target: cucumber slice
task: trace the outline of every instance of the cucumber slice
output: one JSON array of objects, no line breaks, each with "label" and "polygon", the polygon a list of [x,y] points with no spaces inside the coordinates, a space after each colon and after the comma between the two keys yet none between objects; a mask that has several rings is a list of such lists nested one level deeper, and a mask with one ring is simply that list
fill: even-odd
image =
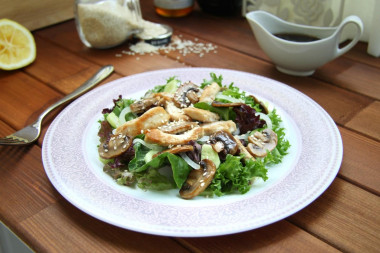
[{"label": "cucumber slice", "polygon": [[178,88],[179,81],[175,79],[172,80],[166,84],[164,88],[164,92],[171,93],[175,93]]},{"label": "cucumber slice", "polygon": [[113,128],[117,128],[120,125],[119,118],[114,112],[112,112],[108,114],[107,118],[106,118],[109,123]]},{"label": "cucumber slice", "polygon": [[115,160],[113,159],[106,159],[99,157],[99,160],[104,164],[108,164],[106,163],[112,162]]},{"label": "cucumber slice", "polygon": [[153,150],[151,150],[145,155],[144,160],[146,163],[150,162],[153,158],[152,159],[153,155],[154,155],[160,151]]},{"label": "cucumber slice", "polygon": [[213,150],[212,146],[208,144],[204,144],[203,146],[202,144],[201,156],[201,160],[206,159],[208,159],[215,163],[216,168],[218,168],[220,164],[220,161],[219,156],[217,152]]}]

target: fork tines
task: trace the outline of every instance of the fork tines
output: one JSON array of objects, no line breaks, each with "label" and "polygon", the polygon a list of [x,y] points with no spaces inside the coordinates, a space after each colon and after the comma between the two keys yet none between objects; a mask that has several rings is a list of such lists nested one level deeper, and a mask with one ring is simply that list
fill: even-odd
[{"label": "fork tines", "polygon": [[0,145],[3,144],[9,145],[16,144],[14,145],[26,144],[27,142],[27,140],[23,138],[18,137],[11,135],[7,136],[3,138],[0,138]]}]

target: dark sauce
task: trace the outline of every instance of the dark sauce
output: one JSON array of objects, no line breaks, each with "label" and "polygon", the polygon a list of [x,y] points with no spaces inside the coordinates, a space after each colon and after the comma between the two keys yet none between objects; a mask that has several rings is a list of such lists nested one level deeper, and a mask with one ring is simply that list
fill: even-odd
[{"label": "dark sauce", "polygon": [[275,36],[280,38],[286,40],[297,42],[310,42],[314,41],[319,40],[319,38],[312,36],[302,34],[290,33],[277,33],[279,34],[274,34]]}]

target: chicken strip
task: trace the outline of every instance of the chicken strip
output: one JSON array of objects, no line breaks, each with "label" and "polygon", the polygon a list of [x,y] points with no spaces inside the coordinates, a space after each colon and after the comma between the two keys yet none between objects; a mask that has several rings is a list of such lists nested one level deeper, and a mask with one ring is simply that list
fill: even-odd
[{"label": "chicken strip", "polygon": [[166,104],[165,108],[167,112],[170,116],[172,121],[191,121],[191,118],[188,116],[184,114],[183,110],[175,106],[176,105],[172,102],[166,102]]},{"label": "chicken strip", "polygon": [[232,133],[237,130],[236,126],[235,122],[234,122],[231,120],[227,121],[219,121],[205,124],[201,125],[202,130],[202,136],[208,136],[218,131],[226,131]]},{"label": "chicken strip", "polygon": [[132,120],[128,121],[120,126],[116,130],[116,134],[120,134],[126,135],[132,137],[136,136],[142,133],[148,129],[153,129],[161,126],[166,124],[170,119],[170,115],[166,112],[164,108],[160,107],[154,107],[145,112],[144,114],[137,118]]},{"label": "chicken strip", "polygon": [[220,121],[216,122],[205,124],[200,127],[196,127],[182,134],[178,135],[166,133],[158,129],[153,129],[148,131],[145,135],[145,142],[157,144],[163,146],[178,145],[182,145],[186,144],[190,141],[194,140],[194,141],[199,139],[206,135],[210,135],[218,131],[227,131],[231,133],[236,130],[236,124],[232,121]]},{"label": "chicken strip", "polygon": [[185,132],[193,128],[198,126],[198,123],[196,122],[178,121],[172,121],[174,122],[169,122],[169,123],[160,127],[158,127],[158,129],[166,133],[173,134],[177,134]]},{"label": "chicken strip", "polygon": [[207,123],[218,121],[220,118],[218,114],[205,110],[193,107],[183,108],[183,112],[194,120]]},{"label": "chicken strip", "polygon": [[202,132],[203,132],[201,127],[196,127],[184,133],[179,135],[169,134],[162,131],[158,129],[153,129],[148,131],[145,135],[145,141],[148,143],[152,143],[157,144],[163,146],[180,145],[184,145],[188,143],[189,141],[196,140],[202,137]]},{"label": "chicken strip", "polygon": [[203,102],[212,103],[215,99],[216,94],[221,90],[221,87],[215,82],[213,82],[213,83],[205,87],[205,88],[202,93],[200,97],[199,102]]}]

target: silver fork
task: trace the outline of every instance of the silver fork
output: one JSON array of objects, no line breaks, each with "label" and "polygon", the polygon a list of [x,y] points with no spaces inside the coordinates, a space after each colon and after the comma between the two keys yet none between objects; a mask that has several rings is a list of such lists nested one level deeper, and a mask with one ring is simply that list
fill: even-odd
[{"label": "silver fork", "polygon": [[36,141],[40,135],[42,122],[45,116],[59,106],[70,101],[86,92],[94,86],[103,80],[113,72],[114,68],[111,64],[104,66],[95,74],[88,80],[75,90],[52,105],[48,108],[39,116],[37,120],[30,125],[12,134],[0,139],[0,145],[27,145],[32,143]]}]

